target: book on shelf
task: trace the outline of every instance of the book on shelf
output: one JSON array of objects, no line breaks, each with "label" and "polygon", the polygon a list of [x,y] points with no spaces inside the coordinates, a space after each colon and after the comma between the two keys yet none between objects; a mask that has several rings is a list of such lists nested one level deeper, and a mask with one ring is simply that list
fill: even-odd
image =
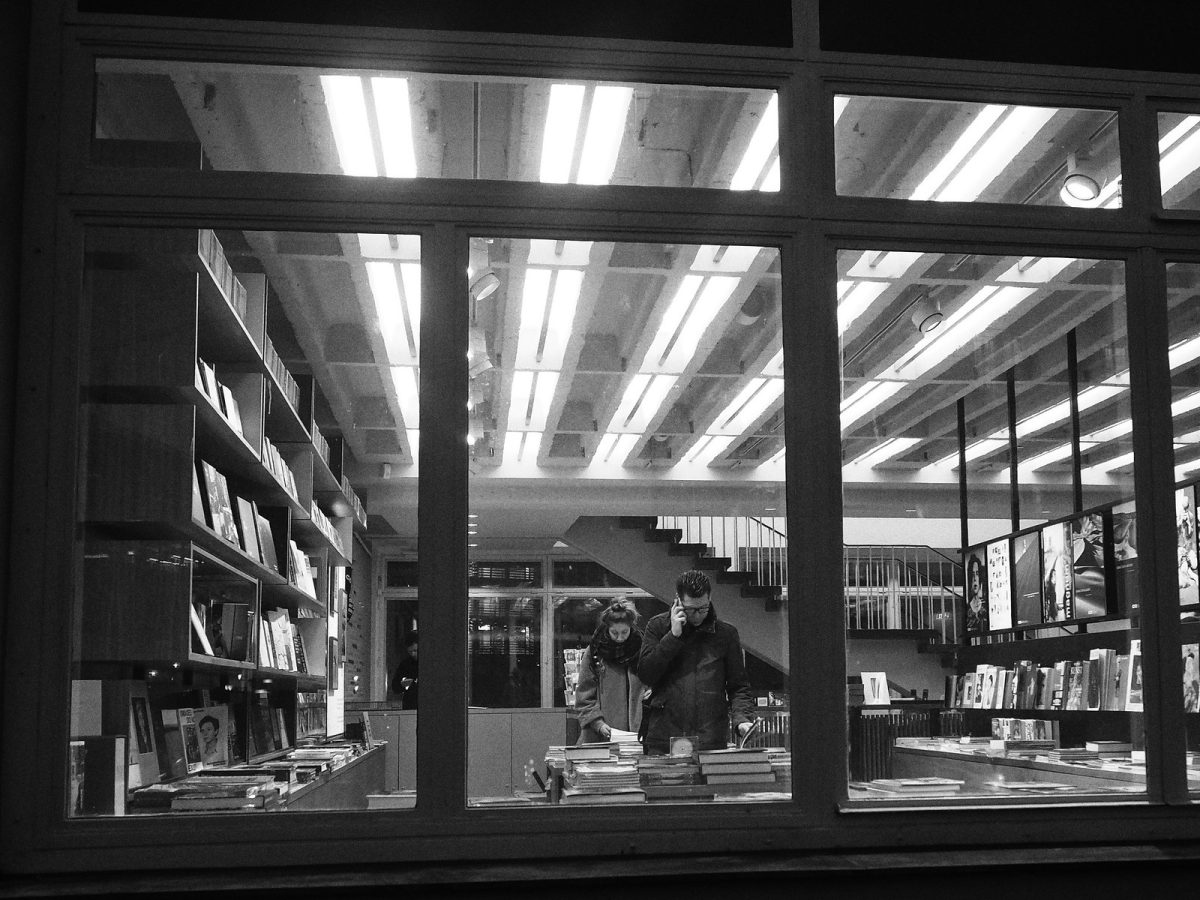
[{"label": "book on shelf", "polygon": [[1108,708],[1120,711],[1125,709],[1125,697],[1129,675],[1129,654],[1118,653],[1114,659],[1114,672],[1108,683]]},{"label": "book on shelf", "polygon": [[192,478],[193,486],[191,516],[193,522],[203,526],[208,527],[205,509],[205,500],[201,491],[199,475],[197,468],[193,465]]},{"label": "book on shelf", "polygon": [[239,537],[239,547],[255,561],[261,563],[262,557],[259,541],[256,510],[253,501],[242,497],[234,496],[234,502],[236,517],[236,524]]},{"label": "book on shelf", "polygon": [[1071,662],[1070,686],[1065,709],[1069,711],[1077,711],[1086,709],[1086,687],[1090,674],[1090,660],[1085,660]]},{"label": "book on shelf", "polygon": [[618,746],[612,742],[594,742],[592,743],[584,743],[564,748],[563,753],[564,759],[570,762],[594,760],[606,760],[614,756]]},{"label": "book on shelf", "polygon": [[193,652],[199,652],[211,656],[216,655],[209,636],[206,622],[208,610],[207,606],[201,602],[192,601],[189,605],[189,613],[192,637],[191,645]]},{"label": "book on shelf", "polygon": [[1183,712],[1188,713],[1200,712],[1200,666],[1197,661],[1200,656],[1200,643],[1185,643],[1181,645],[1182,667],[1182,678]]},{"label": "book on shelf", "polygon": [[296,666],[296,671],[304,674],[308,674],[308,670],[307,655],[305,649],[303,635],[299,629],[294,629],[293,634],[293,647]]},{"label": "book on shelf", "polygon": [[129,705],[129,751],[127,784],[130,789],[146,784],[157,782],[161,776],[158,757],[158,751],[147,689],[144,682],[133,682],[130,690]]},{"label": "book on shelf", "polygon": [[228,736],[230,716],[229,707],[222,705],[195,708],[194,713],[201,761],[206,767],[211,765],[220,766],[227,765],[229,761],[228,748]]},{"label": "book on shelf", "polygon": [[120,816],[126,813],[127,776],[129,772],[127,738],[122,735],[96,735],[79,737],[70,741],[70,766],[68,782],[68,812],[72,815],[90,815]]},{"label": "book on shelf", "polygon": [[295,671],[296,667],[294,655],[293,631],[289,614],[286,609],[272,609],[263,611],[263,617],[266,621],[270,637],[271,657],[275,664],[274,668]]},{"label": "book on shelf", "polygon": [[220,409],[220,395],[214,367],[202,359],[198,359],[197,364],[201,380],[198,386],[215,409]]},{"label": "book on shelf", "polygon": [[229,386],[222,384],[220,390],[222,401],[222,408],[224,415],[234,432],[244,437],[243,424],[239,405]]},{"label": "book on shelf", "polygon": [[725,749],[698,750],[695,755],[697,761],[701,766],[715,764],[724,764],[752,762],[769,762],[768,751],[764,748],[726,748]]},{"label": "book on shelf", "polygon": [[1127,711],[1142,711],[1143,707],[1141,654],[1141,639],[1134,639],[1130,643],[1129,673],[1127,679],[1124,708]]},{"label": "book on shelf", "polygon": [[255,515],[258,537],[258,544],[261,554],[262,565],[279,574],[280,570],[272,528],[269,520],[259,512],[255,506]]},{"label": "book on shelf", "polygon": [[186,772],[193,773],[203,767],[203,763],[201,753],[200,742],[194,708],[179,708],[178,713],[179,730],[181,735]]},{"label": "book on shelf", "polygon": [[209,526],[216,534],[238,546],[238,535],[226,477],[209,463],[201,460],[199,466],[205,488],[204,496],[207,501],[206,509]]}]

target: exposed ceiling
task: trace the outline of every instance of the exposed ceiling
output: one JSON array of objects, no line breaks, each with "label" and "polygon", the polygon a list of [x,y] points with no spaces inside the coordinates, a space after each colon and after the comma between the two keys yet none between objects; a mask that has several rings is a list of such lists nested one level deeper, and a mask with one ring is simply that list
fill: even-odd
[{"label": "exposed ceiling", "polygon": [[[533,240],[516,235],[472,240],[473,278],[490,271],[499,286],[488,298],[472,302],[472,509],[504,518],[509,537],[544,542],[561,533],[578,512],[749,514],[782,506],[782,304],[819,301],[785,296],[776,248]],[[1069,340],[1075,347],[1088,500],[1098,503],[1129,492],[1130,465],[1103,466],[1130,451],[1124,272],[1117,261],[888,251],[841,251],[837,288],[844,363],[843,441],[848,514],[957,516],[957,401],[964,403],[975,508],[1003,517],[1000,488],[1007,484],[1008,373],[1015,394],[1023,481],[1039,494],[1062,492],[1070,473]],[[616,105],[604,182],[635,185],[773,189],[778,183],[778,140],[771,92],[648,85],[578,87],[577,138],[545,125],[565,95],[548,81],[415,75],[404,78],[401,126],[411,132],[411,162],[418,177],[535,181],[546,176],[552,138],[565,136],[561,180],[587,180],[591,116]],[[266,272],[273,292],[269,331],[294,371],[314,374],[322,398],[316,413],[323,431],[344,436],[356,462],[355,477],[377,530],[415,535],[416,360],[420,334],[419,244],[412,236],[221,231],[221,239],[237,270]],[[1116,117],[1109,111],[835,97],[838,191],[856,196],[1060,205],[1063,176],[1085,168],[1102,192],[1092,206],[1120,205]],[[351,166],[328,71],[110,61],[98,78],[97,151],[116,161],[153,158],[154,147],[200,147],[207,165],[218,170],[340,174]],[[383,98],[400,80],[338,73],[369,110],[361,150],[375,169],[393,171]],[[1171,279],[1171,331],[1178,341],[1200,334],[1195,272],[1179,272]],[[1199,349],[1175,368],[1176,399],[1185,402],[1198,388]],[[942,316],[939,329],[921,333],[912,320],[918,309]],[[1200,177],[1189,169],[1171,189],[1191,198]],[[1195,409],[1181,408],[1179,432],[1200,424]]]}]

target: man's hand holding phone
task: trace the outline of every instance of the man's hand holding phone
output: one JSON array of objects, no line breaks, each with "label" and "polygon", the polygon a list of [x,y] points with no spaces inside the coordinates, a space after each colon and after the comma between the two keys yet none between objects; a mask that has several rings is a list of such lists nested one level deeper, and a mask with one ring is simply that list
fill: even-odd
[{"label": "man's hand holding phone", "polygon": [[686,621],[686,616],[681,602],[677,597],[674,601],[671,608],[671,633],[677,638],[682,636],[683,631],[683,627]]}]

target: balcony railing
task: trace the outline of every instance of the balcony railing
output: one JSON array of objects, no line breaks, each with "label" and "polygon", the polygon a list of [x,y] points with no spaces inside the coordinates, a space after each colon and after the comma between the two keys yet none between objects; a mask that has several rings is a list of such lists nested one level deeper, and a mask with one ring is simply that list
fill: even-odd
[{"label": "balcony railing", "polygon": [[[930,547],[917,545],[857,545],[844,547],[843,563],[847,628],[853,631],[906,630],[936,631],[942,644],[957,641],[962,577],[960,563]],[[730,569],[754,573],[758,584],[779,586],[785,603],[788,595],[786,520],[782,517],[659,516],[658,527],[680,531],[680,543],[703,545],[699,555],[730,559]]]}]

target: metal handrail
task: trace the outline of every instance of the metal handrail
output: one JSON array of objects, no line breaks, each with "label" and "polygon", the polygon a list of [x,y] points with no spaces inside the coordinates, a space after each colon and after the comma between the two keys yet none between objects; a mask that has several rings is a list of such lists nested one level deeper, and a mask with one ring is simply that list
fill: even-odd
[{"label": "metal handrail", "polygon": [[[847,626],[852,631],[887,630],[937,631],[943,644],[955,642],[962,595],[956,586],[931,577],[930,569],[950,564],[955,572],[961,572],[961,563],[941,551],[924,545],[844,545],[844,577]],[[782,599],[788,598],[786,520],[782,517],[659,516],[658,527],[678,531],[680,543],[703,545],[698,552],[701,557],[729,558],[729,570],[752,572],[758,584],[779,586]]]}]

